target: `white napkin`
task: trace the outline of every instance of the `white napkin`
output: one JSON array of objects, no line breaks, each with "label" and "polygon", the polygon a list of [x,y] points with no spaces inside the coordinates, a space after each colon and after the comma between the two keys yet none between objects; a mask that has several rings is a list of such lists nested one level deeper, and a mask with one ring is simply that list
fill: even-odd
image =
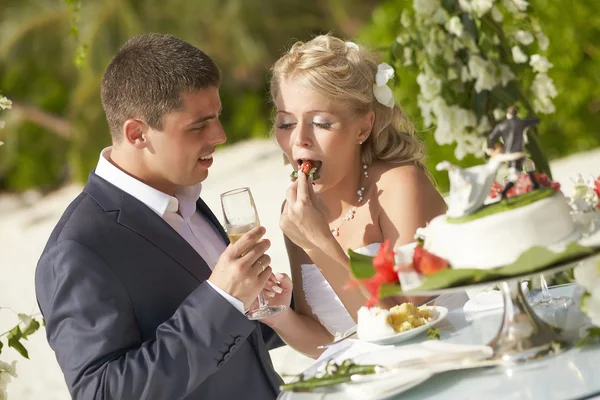
[{"label": "white napkin", "polygon": [[[457,344],[434,340],[428,340],[421,343],[396,347],[390,346],[377,346],[382,348],[352,357],[357,364],[373,364],[390,367],[394,366],[401,367],[403,361],[408,361],[425,357],[435,356],[445,353],[456,353],[459,361],[459,354],[470,353],[470,358],[477,360],[489,358],[494,352],[489,346]],[[432,364],[431,367],[398,369],[375,376],[371,375],[357,377],[352,383],[344,385],[344,389],[352,398],[371,399],[377,399],[400,393],[419,384],[438,372],[449,369],[455,362],[447,361],[442,363]]]},{"label": "white napkin", "polygon": [[432,372],[424,369],[413,369],[415,370],[405,369],[381,374],[376,380],[359,383],[353,383],[344,385],[345,392],[350,396],[348,398],[370,400],[375,400],[379,399],[403,392],[417,385],[426,380],[434,374]]},{"label": "white napkin", "polygon": [[379,345],[354,339],[347,339],[338,344],[331,346],[318,358],[317,362],[328,358],[332,355],[346,349],[343,352],[333,359],[336,363],[340,363],[345,360],[376,351],[394,348],[394,345]]}]

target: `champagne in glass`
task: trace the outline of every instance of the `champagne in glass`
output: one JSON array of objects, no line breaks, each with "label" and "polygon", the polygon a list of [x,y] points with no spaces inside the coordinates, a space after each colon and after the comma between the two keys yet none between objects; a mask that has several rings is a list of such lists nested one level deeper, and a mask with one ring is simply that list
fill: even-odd
[{"label": "champagne in glass", "polygon": [[[232,244],[236,242],[247,232],[260,225],[259,218],[251,192],[249,188],[239,188],[221,194],[221,201],[224,218],[225,229]],[[255,311],[248,312],[247,317],[252,320],[260,319],[278,314],[287,308],[284,306],[268,306],[261,291],[258,297],[259,306]]]}]

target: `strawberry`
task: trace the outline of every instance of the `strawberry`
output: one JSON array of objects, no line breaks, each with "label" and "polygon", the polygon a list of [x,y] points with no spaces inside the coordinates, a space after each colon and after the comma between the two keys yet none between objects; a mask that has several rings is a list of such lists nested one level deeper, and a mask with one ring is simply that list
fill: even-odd
[{"label": "strawberry", "polygon": [[413,265],[416,271],[426,276],[432,275],[444,269],[448,268],[449,264],[448,261],[429,252],[422,247],[418,245],[415,249],[413,257]]},{"label": "strawberry", "polygon": [[301,172],[308,176],[310,173],[310,172],[314,167],[312,161],[308,160],[304,160],[300,168]]}]

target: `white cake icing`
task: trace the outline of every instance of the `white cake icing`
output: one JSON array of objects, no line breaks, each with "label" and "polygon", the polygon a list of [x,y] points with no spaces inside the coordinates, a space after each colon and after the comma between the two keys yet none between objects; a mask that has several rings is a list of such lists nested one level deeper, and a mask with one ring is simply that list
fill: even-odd
[{"label": "white cake icing", "polygon": [[567,202],[561,192],[557,192],[555,195],[512,210],[501,212],[463,223],[448,223],[445,215],[434,218],[425,230],[425,249],[434,254],[448,260],[452,268],[470,268],[489,269],[511,264],[525,251],[534,246],[548,247],[559,243],[577,240],[579,235],[572,220]]}]

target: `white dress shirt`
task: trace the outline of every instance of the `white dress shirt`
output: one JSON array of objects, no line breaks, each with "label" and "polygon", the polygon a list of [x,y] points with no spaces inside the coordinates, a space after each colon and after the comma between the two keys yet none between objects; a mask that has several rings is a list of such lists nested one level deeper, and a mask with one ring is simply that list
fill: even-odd
[{"label": "white dress shirt", "polygon": [[[142,202],[162,218],[194,248],[212,270],[227,245],[212,223],[201,214],[196,212],[196,202],[200,196],[202,185],[200,183],[194,186],[176,188],[175,196],[171,196],[151,187],[122,171],[109,161],[111,146],[102,151],[96,168],[95,174]],[[244,314],[244,306],[242,302],[216,286],[211,281],[206,282],[237,309]]]}]

